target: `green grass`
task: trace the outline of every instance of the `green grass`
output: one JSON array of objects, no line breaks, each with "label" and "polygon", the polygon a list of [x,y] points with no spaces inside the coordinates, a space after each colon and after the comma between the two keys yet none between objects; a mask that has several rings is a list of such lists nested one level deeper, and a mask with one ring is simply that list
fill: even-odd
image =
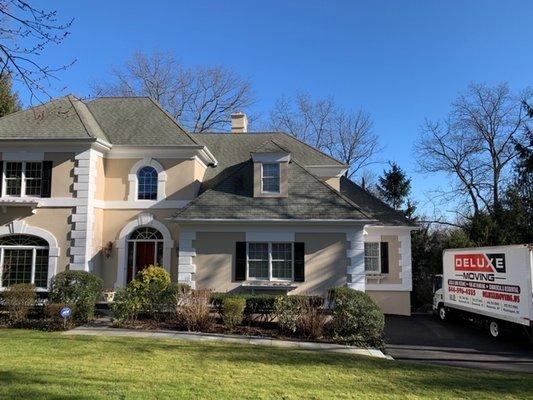
[{"label": "green grass", "polygon": [[275,348],[233,345],[210,342],[206,343],[151,339],[86,337],[18,330],[0,330],[0,399],[22,398],[27,399],[256,399],[448,399],[516,399],[533,398],[533,377],[520,374],[500,373],[398,362],[347,355]]}]

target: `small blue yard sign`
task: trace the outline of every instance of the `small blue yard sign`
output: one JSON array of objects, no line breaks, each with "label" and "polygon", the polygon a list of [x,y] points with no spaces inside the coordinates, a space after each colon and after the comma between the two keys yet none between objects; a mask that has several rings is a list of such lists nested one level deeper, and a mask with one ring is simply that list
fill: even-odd
[{"label": "small blue yard sign", "polygon": [[61,317],[65,319],[70,317],[72,313],[72,312],[71,308],[67,307],[63,307],[62,309],[61,307],[60,313]]}]

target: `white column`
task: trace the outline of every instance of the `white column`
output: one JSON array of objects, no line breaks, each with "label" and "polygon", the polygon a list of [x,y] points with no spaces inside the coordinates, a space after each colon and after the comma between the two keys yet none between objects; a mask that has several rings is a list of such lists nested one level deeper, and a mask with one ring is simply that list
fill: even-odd
[{"label": "white column", "polygon": [[364,262],[364,241],[363,234],[364,236],[363,226],[359,229],[347,232],[347,240],[349,244],[347,255],[349,261],[348,266],[348,286],[356,290],[365,291],[366,282]]},{"label": "white column", "polygon": [[196,256],[196,252],[192,242],[196,239],[196,231],[184,231],[180,231],[179,246],[178,271],[178,282],[186,284],[194,289],[195,287],[194,275],[196,271],[196,267],[194,263],[194,259]]},{"label": "white column", "polygon": [[412,291],[412,269],[411,246],[411,235],[410,231],[399,235],[400,247],[400,262],[401,268],[400,277],[402,280],[402,286],[405,290]]},{"label": "white column", "polygon": [[96,168],[98,152],[89,149],[80,153],[75,156],[76,164],[74,171],[75,181],[74,186],[75,196],[81,202],[75,208],[71,218],[72,227],[71,232],[71,238],[70,257],[71,255],[70,269],[88,271],[92,270],[91,261],[93,254],[92,246],[93,240],[94,210],[94,196],[96,185]]}]

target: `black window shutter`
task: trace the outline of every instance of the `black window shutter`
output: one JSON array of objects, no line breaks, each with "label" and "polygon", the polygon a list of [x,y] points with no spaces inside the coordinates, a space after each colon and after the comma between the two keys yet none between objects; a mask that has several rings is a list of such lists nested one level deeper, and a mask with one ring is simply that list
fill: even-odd
[{"label": "black window shutter", "polygon": [[380,244],[381,264],[381,273],[385,274],[389,273],[389,249],[388,242],[381,242]]},{"label": "black window shutter", "polygon": [[294,281],[299,282],[305,282],[305,244],[302,242],[294,242]]},{"label": "black window shutter", "polygon": [[246,242],[236,242],[236,247],[235,270],[235,281],[244,281],[246,278],[246,255],[247,249]]},{"label": "black window shutter", "polygon": [[41,197],[46,198],[50,198],[51,196],[52,173],[53,161],[43,161],[42,166],[42,170],[41,193]]},{"label": "black window shutter", "polygon": [[2,193],[2,190],[3,174],[3,168],[4,162],[2,161],[0,161],[0,197]]}]

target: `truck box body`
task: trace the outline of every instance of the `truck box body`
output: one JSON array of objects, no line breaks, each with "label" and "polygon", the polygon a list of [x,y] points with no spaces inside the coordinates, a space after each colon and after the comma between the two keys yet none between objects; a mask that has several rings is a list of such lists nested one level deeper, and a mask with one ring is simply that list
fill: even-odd
[{"label": "truck box body", "polygon": [[503,246],[445,250],[443,256],[443,299],[445,307],[462,310],[492,318],[529,326],[533,320],[533,288],[532,283],[533,265],[533,247],[526,245]]}]

